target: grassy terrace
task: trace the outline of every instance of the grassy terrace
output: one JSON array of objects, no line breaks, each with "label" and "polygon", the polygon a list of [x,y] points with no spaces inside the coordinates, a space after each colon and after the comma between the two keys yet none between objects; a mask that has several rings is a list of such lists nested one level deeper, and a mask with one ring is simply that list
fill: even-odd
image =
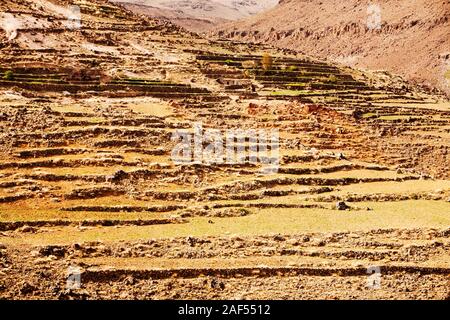
[{"label": "grassy terrace", "polygon": [[[0,170],[0,298],[12,299],[65,298],[203,299],[300,298],[414,298],[448,298],[448,258],[450,214],[450,182],[448,178],[448,143],[450,136],[448,103],[411,85],[402,90],[403,81],[388,75],[359,71],[264,46],[231,42],[210,42],[165,23],[142,18],[116,8],[106,0],[76,0],[72,3],[80,6],[87,29],[59,34],[50,32],[41,45],[54,41],[60,49],[46,50],[3,48],[0,66],[0,96],[2,132],[9,135],[3,142]],[[224,139],[236,128],[247,131],[233,142],[233,150],[246,153],[242,160],[211,164],[211,141],[218,150],[215,132]],[[194,134],[194,123],[203,122],[203,161],[196,161],[197,144],[192,140],[191,153],[172,137],[177,130]],[[383,290],[366,290],[366,266],[383,267]],[[279,145],[260,134],[258,164],[251,158],[252,130],[268,133],[279,131]],[[83,269],[81,290],[66,290],[67,266],[78,266]],[[194,161],[180,164],[173,159],[177,148]],[[267,174],[268,161],[278,159],[277,171]],[[29,0],[4,0],[8,3],[33,3]],[[35,39],[21,34],[16,41]],[[232,144],[223,139],[224,153]]]},{"label": "grassy terrace", "polygon": [[[257,214],[241,217],[224,219],[218,218],[192,218],[189,223],[175,224],[166,224],[146,226],[125,226],[121,228],[93,228],[83,232],[82,236],[84,241],[106,241],[133,240],[153,238],[200,236],[238,235],[245,236],[280,233],[285,234],[295,234],[303,232],[335,232],[369,230],[376,228],[391,228],[446,227],[449,222],[449,217],[443,213],[448,209],[448,204],[437,202],[420,200],[416,201],[389,202],[383,203],[357,203],[360,207],[371,206],[374,211],[363,211],[356,215],[337,214],[335,210],[321,209],[263,209]],[[31,235],[24,239],[2,239],[6,243],[30,243],[35,245],[54,244],[66,244],[79,241],[81,233],[74,227],[67,227],[63,230],[56,230],[51,233],[39,233]],[[146,214],[138,214],[120,213],[114,214],[108,213],[107,216],[119,219],[141,219]],[[83,216],[105,218],[105,214],[80,213],[75,217],[83,220]],[[208,223],[211,219],[215,224]],[[43,214],[52,216],[49,212]]]},{"label": "grassy terrace", "polygon": [[155,94],[208,94],[209,90],[202,88],[195,88],[185,84],[157,81],[145,79],[136,79],[132,78],[114,79],[108,82],[102,83],[99,76],[90,76],[85,79],[70,79],[69,73],[45,73],[45,70],[31,70],[28,72],[19,69],[17,72],[14,70],[1,70],[0,75],[0,86],[8,87],[17,86],[26,89],[42,91],[67,91],[71,92],[90,91],[109,91],[114,90],[137,91]]},{"label": "grassy terrace", "polygon": [[270,66],[264,66],[263,56],[255,55],[203,54],[195,51],[197,60],[202,66],[202,72],[208,77],[214,79],[236,79],[257,81],[263,89],[259,88],[258,93],[271,100],[276,99],[288,99],[304,97],[304,102],[316,103],[326,101],[334,106],[344,104],[352,105],[373,102],[380,102],[393,103],[397,101],[404,103],[421,102],[422,98],[409,96],[402,93],[395,93],[375,88],[360,80],[357,80],[352,72],[322,62],[310,61],[305,59],[283,58],[275,56],[270,57]]},{"label": "grassy terrace", "polygon": [[101,5],[94,5],[90,4],[88,5],[86,4],[82,1],[76,1],[75,4],[79,6],[81,10],[81,13],[85,14],[89,14],[91,15],[112,18],[120,20],[122,19],[126,19],[129,17],[122,11],[117,9],[116,7],[103,4]]},{"label": "grassy terrace", "polygon": [[257,81],[266,88],[273,89],[270,95],[282,97],[297,96],[305,95],[310,90],[326,90],[328,94],[330,90],[334,90],[338,92],[351,90],[364,91],[373,90],[363,82],[355,80],[352,75],[344,72],[338,68],[321,62],[314,62],[298,59],[273,57],[269,68],[263,66],[263,56],[251,55],[234,56],[228,55],[197,55],[197,60],[209,64],[217,64],[230,67],[235,68],[235,72],[231,72],[227,70],[222,73],[218,70],[210,70],[205,68],[204,73],[211,78],[221,78],[219,77],[232,78],[253,79]]}]

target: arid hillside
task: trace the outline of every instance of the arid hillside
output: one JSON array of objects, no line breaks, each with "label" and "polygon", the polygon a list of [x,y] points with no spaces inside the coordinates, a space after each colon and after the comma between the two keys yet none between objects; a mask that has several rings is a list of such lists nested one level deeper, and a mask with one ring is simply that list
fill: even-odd
[{"label": "arid hillside", "polygon": [[450,102],[445,96],[385,74],[363,71],[310,57],[292,50],[236,41],[207,39],[166,21],[135,14],[105,0],[1,0],[0,13],[0,299],[414,299],[450,299],[449,275],[450,271]]},{"label": "arid hillside", "polygon": [[242,21],[220,26],[213,34],[230,39],[265,43],[300,50],[315,56],[345,63],[349,65],[372,69],[383,69],[404,76],[410,80],[417,80],[450,92],[449,76],[450,62],[450,2],[441,0],[384,0],[376,1],[377,5],[370,5],[368,1],[351,0],[347,1],[330,0],[326,1],[314,0],[283,0],[276,8]]},{"label": "arid hillside", "polygon": [[111,0],[113,2],[122,4],[128,9],[139,14],[144,14],[153,17],[166,19],[189,30],[197,32],[203,32],[224,23],[244,18],[259,13],[264,10],[271,8],[278,4],[278,0]]}]

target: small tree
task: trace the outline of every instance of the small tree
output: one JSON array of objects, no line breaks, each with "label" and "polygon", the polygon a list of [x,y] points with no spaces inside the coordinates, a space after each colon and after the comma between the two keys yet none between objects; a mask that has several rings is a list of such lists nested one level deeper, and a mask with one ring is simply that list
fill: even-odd
[{"label": "small tree", "polygon": [[14,76],[13,72],[11,70],[7,70],[9,71],[6,71],[3,77],[3,79],[8,80],[13,80]]},{"label": "small tree", "polygon": [[266,52],[263,56],[261,61],[263,69],[265,70],[269,70],[272,69],[273,63],[273,59],[271,55],[267,53]]}]

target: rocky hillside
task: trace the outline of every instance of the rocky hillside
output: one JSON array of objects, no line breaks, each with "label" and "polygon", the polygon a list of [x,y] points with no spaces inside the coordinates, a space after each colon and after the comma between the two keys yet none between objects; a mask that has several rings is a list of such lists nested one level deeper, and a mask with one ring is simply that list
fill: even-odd
[{"label": "rocky hillside", "polygon": [[450,92],[449,74],[450,64],[450,2],[439,0],[383,0],[377,1],[379,9],[375,6],[369,6],[368,2],[356,0],[346,1],[331,0],[327,1],[313,0],[283,0],[277,7],[264,13],[239,22],[231,23],[220,27],[213,33],[218,36],[233,39],[267,43],[289,48],[301,50],[308,54],[341,62],[354,66],[372,69],[383,69],[444,90]]},{"label": "rocky hillside", "polygon": [[426,92],[400,79],[346,67],[309,57],[292,50],[228,40],[212,41],[166,21],[139,16],[105,0],[1,0],[0,5],[0,299],[141,299],[145,300],[268,299],[450,299],[448,254],[450,250],[450,102],[440,95]]},{"label": "rocky hillside", "polygon": [[212,28],[220,24],[244,18],[259,13],[264,10],[274,7],[278,2],[278,0],[112,0],[112,2],[121,3],[127,8],[137,13],[159,18],[167,19],[192,31],[201,32]]}]

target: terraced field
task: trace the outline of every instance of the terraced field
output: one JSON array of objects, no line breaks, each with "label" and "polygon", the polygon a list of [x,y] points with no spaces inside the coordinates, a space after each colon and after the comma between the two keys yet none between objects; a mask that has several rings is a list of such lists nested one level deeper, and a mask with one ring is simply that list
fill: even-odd
[{"label": "terraced field", "polygon": [[[5,0],[0,5],[0,10],[22,19],[17,37],[0,43],[0,297],[11,299],[40,298],[58,299],[111,298],[120,299],[214,299],[353,299],[388,298],[449,299],[450,290],[450,175],[450,102],[438,92],[427,92],[390,75],[364,72],[315,60],[295,52],[226,41],[208,41],[167,23],[141,17],[101,0],[78,1],[82,16],[82,29],[69,29],[59,9],[68,3],[60,1]],[[248,157],[237,163],[173,162],[172,152],[177,143],[172,137],[177,130],[193,131],[194,125],[200,123],[203,130],[214,129],[223,132],[232,129],[279,131],[279,168],[270,174],[260,172],[264,164],[254,164]],[[81,288],[66,288],[68,267],[81,269]],[[368,287],[369,267],[381,268],[381,288]]]}]

